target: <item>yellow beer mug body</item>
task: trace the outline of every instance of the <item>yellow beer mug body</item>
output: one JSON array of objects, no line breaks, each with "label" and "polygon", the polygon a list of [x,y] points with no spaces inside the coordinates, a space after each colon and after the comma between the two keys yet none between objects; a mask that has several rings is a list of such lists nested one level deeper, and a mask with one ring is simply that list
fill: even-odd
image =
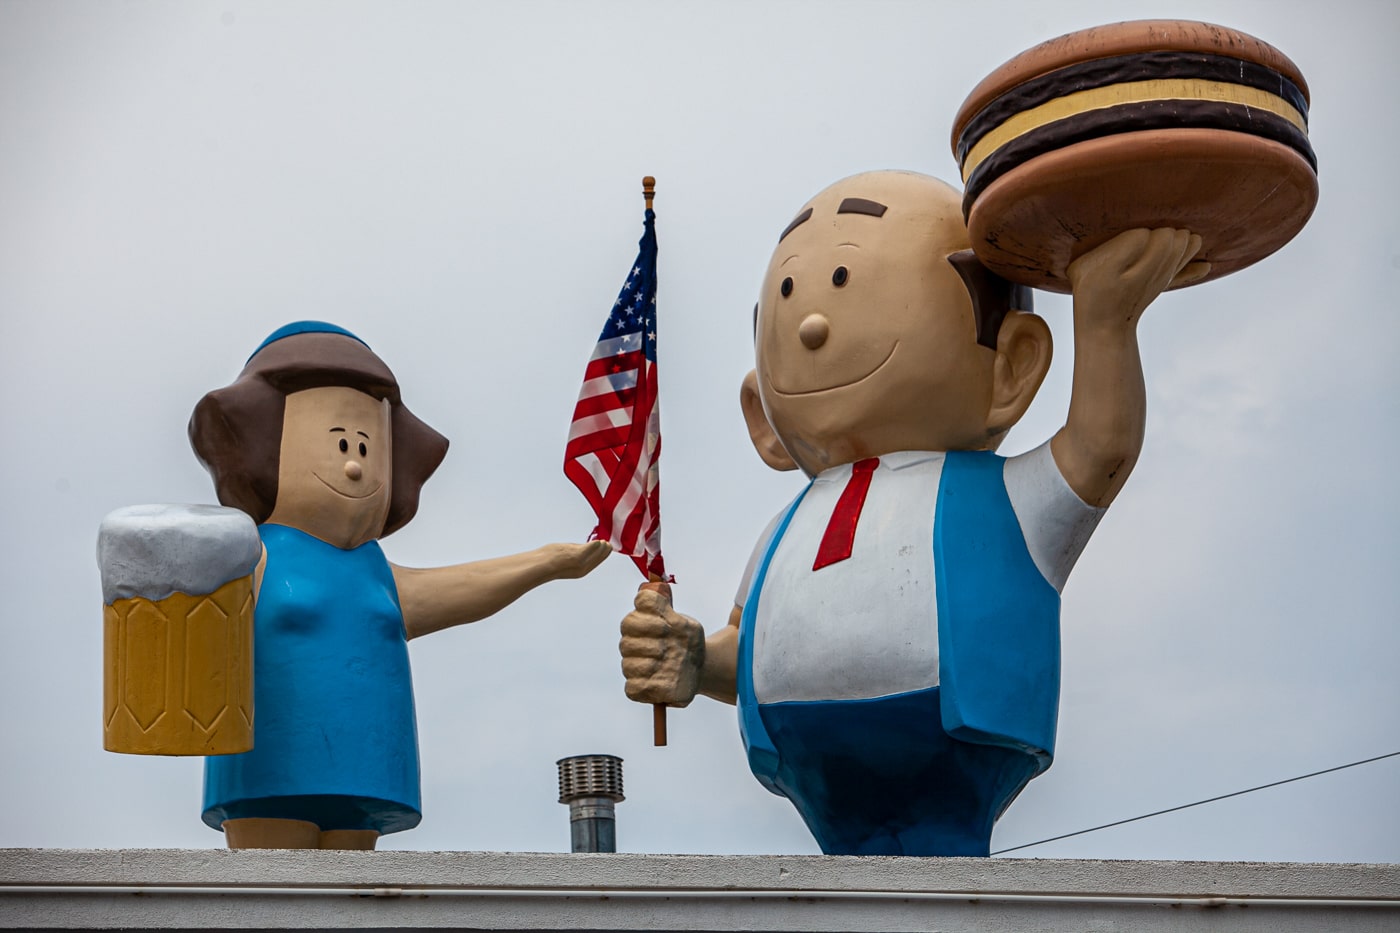
[{"label": "yellow beer mug body", "polygon": [[99,533],[98,556],[102,573],[104,604],[104,748],[121,753],[201,756],[245,752],[253,747],[253,573],[262,551],[255,524],[241,511],[215,506],[147,505],[116,510],[104,519]]}]

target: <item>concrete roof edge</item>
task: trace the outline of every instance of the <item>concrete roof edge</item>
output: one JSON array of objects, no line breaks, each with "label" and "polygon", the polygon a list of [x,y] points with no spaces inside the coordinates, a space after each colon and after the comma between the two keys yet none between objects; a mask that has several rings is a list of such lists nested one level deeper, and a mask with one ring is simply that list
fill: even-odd
[{"label": "concrete roof edge", "polygon": [[381,851],[375,852],[193,849],[0,849],[0,888],[38,886],[111,887],[370,888],[474,890],[664,892],[733,892],[948,893],[1114,897],[1332,899],[1400,902],[1400,864],[857,857],[759,855],[755,856]]}]

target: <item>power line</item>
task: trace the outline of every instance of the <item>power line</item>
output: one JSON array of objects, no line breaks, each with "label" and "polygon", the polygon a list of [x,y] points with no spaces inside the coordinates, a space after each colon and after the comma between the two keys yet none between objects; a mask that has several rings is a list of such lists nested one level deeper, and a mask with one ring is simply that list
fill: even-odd
[{"label": "power line", "polygon": [[995,851],[990,855],[997,855],[1093,832],[1237,796],[1358,766],[1393,757],[1400,756],[1400,751],[1378,756],[1246,789],[1105,824]]}]

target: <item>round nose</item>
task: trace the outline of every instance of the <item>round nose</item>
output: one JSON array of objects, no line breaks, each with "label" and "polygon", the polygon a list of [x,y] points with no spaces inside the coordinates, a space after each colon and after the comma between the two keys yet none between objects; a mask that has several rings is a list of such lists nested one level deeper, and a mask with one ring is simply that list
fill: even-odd
[{"label": "round nose", "polygon": [[346,462],[344,469],[346,476],[353,481],[358,481],[362,475],[362,470],[361,465],[357,462],[352,460]]},{"label": "round nose", "polygon": [[823,315],[814,313],[809,315],[800,323],[798,332],[799,338],[804,346],[811,350],[815,350],[825,343],[829,334],[829,322]]}]

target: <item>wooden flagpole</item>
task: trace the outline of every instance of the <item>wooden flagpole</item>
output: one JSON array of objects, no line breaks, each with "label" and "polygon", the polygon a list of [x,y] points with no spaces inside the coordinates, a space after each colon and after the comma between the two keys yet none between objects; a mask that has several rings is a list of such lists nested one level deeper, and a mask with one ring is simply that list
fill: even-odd
[{"label": "wooden flagpole", "polygon": [[[667,745],[667,733],[666,704],[656,702],[653,706],[653,734],[654,746],[660,747]],[[642,184],[646,210],[652,210],[655,191],[655,178],[649,175],[642,178]],[[664,582],[661,576],[654,574],[648,574],[649,582]]]}]

